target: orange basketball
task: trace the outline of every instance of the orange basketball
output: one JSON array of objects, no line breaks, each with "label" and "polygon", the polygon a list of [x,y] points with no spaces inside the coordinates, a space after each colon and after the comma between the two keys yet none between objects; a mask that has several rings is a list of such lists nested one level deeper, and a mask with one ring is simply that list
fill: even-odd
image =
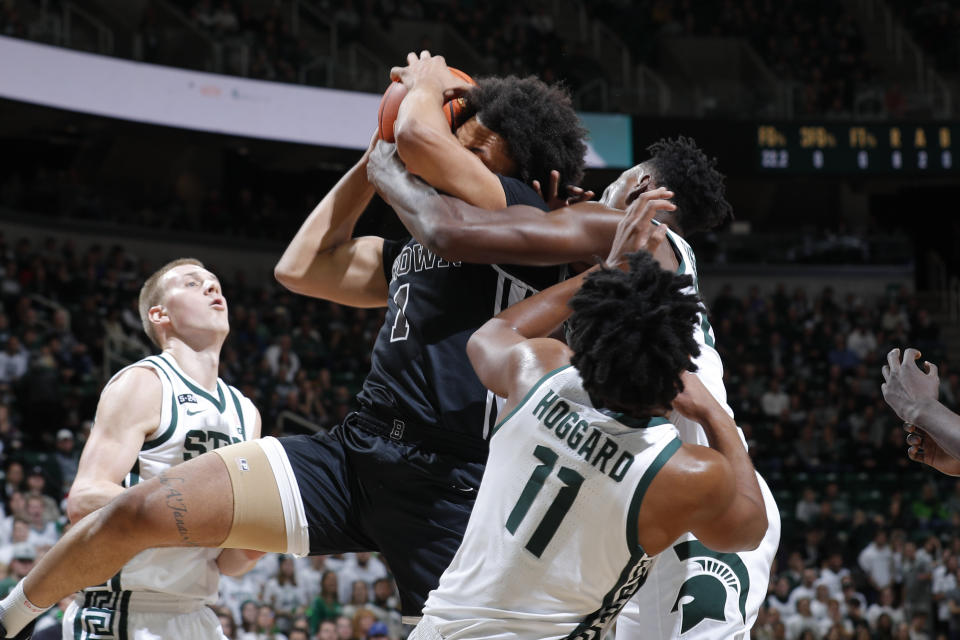
[{"label": "orange basketball", "polygon": [[[388,142],[395,142],[394,127],[400,105],[407,93],[407,87],[399,82],[391,82],[384,93],[378,109],[378,128],[380,138]],[[443,110],[452,131],[462,124],[460,118],[466,106],[464,98],[456,98],[445,103]],[[453,67],[449,67],[450,72],[462,81],[474,85],[475,81],[467,74]]]}]

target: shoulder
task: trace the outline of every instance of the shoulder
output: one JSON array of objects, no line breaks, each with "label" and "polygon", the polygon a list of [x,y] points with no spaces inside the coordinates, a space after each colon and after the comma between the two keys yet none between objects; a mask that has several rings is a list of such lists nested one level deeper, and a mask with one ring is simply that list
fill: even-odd
[{"label": "shoulder", "polygon": [[118,399],[130,396],[140,399],[154,395],[159,396],[162,392],[163,387],[156,366],[145,361],[141,361],[122,370],[109,381],[102,392],[102,399]]},{"label": "shoulder", "polygon": [[504,192],[507,206],[523,204],[539,208],[544,211],[548,211],[549,209],[545,202],[536,192],[532,187],[515,178],[496,174],[499,179]]}]

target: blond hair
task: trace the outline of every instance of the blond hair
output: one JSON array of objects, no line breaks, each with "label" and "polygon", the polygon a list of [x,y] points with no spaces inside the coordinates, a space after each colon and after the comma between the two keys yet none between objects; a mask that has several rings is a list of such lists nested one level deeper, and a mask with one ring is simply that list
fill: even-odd
[{"label": "blond hair", "polygon": [[153,325],[149,318],[149,310],[162,302],[164,291],[160,284],[162,277],[169,271],[179,266],[186,265],[193,265],[205,268],[202,262],[193,258],[180,258],[167,263],[149,277],[142,286],[139,296],[138,306],[141,322],[145,333],[156,346],[161,347]]}]

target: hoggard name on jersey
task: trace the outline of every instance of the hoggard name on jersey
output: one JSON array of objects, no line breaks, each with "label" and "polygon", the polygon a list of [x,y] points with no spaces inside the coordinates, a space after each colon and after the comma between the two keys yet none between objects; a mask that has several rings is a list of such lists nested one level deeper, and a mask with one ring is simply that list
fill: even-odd
[{"label": "hoggard name on jersey", "polygon": [[533,416],[575,455],[580,457],[617,482],[622,481],[634,460],[634,456],[625,450],[621,452],[618,444],[611,438],[585,420],[552,390],[547,391],[533,409]]}]

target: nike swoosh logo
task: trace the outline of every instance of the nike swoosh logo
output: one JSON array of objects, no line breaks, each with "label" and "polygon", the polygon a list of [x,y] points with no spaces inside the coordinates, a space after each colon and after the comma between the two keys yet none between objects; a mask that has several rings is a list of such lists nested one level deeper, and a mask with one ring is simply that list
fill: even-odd
[{"label": "nike swoosh logo", "polygon": [[187,410],[186,413],[189,416],[193,416],[204,412],[207,409],[202,409],[195,411]]},{"label": "nike swoosh logo", "polygon": [[464,486],[453,485],[453,488],[463,493],[467,494],[471,493],[475,491],[474,487],[470,486],[462,485]]}]

